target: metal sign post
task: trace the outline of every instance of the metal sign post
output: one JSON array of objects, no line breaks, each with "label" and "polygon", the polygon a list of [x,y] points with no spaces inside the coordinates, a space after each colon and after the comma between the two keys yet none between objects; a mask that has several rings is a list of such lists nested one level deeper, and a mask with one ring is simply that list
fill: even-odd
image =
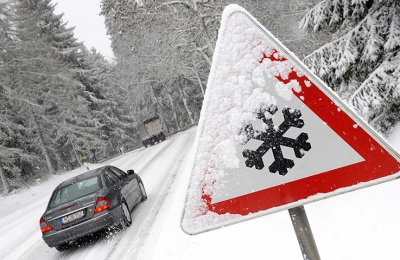
[{"label": "metal sign post", "polygon": [[308,220],[305,210],[303,206],[297,206],[299,207],[292,208],[288,210],[299,244],[304,260],[320,260],[319,254]]}]

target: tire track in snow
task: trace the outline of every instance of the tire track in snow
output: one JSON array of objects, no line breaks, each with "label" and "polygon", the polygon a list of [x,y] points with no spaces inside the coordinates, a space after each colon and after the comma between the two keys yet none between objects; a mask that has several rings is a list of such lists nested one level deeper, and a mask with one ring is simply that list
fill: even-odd
[{"label": "tire track in snow", "polygon": [[[31,211],[26,211],[30,213],[22,217],[18,217],[17,220],[18,223],[14,223],[14,226],[3,232],[1,237],[0,244],[1,259],[19,259],[25,252],[26,248],[31,248],[41,239],[41,235],[39,225],[39,219],[43,211],[40,207],[38,209]],[[15,234],[22,234],[22,236],[15,236]],[[37,225],[33,225],[32,221],[33,222]]]},{"label": "tire track in snow", "polygon": [[[139,205],[138,209],[134,210],[132,214],[132,218],[137,220],[133,222],[131,227],[124,231],[118,244],[109,249],[109,253],[106,259],[137,259],[138,254],[145,243],[150,233],[155,220],[159,217],[159,213],[165,200],[168,196],[169,191],[173,184],[187,154],[185,153],[193,144],[194,137],[189,132],[186,137],[180,142],[173,152],[178,153],[173,155],[167,151],[164,153],[170,158],[175,158],[162,172],[153,173],[152,178],[154,179],[158,179],[157,184],[153,189],[157,191],[148,193],[149,199],[143,204]],[[143,172],[150,172],[154,167],[148,164]]]},{"label": "tire track in snow", "polygon": [[[19,209],[15,210],[10,214],[2,218],[0,222],[0,233],[3,234],[11,229],[11,230],[17,227],[21,224],[21,221],[28,220],[32,218],[31,214],[26,214],[38,209],[39,207],[44,213],[44,208],[45,207],[41,208],[42,205],[47,203],[49,198],[43,197],[39,199],[32,203],[21,203],[21,205]],[[39,231],[39,218],[37,218],[37,227]],[[37,197],[34,199],[38,199]],[[0,243],[1,245],[1,241],[0,239]]]},{"label": "tire track in snow", "polygon": [[2,216],[0,223],[0,233],[2,234],[0,238],[0,259],[15,259],[24,253],[24,249],[32,247],[41,237],[39,222],[40,217],[44,210],[48,201],[48,193],[42,193],[37,195],[30,189],[26,195],[30,194],[31,196],[20,196],[20,198],[15,205],[10,206],[9,214]]}]

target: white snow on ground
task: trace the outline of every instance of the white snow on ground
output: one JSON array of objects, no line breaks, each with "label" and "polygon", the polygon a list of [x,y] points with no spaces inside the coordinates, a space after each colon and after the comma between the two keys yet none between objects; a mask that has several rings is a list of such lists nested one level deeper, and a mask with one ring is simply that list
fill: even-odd
[{"label": "white snow on ground", "polygon": [[[42,241],[39,226],[39,219],[45,208],[51,192],[59,182],[85,171],[85,167],[52,177],[50,180],[14,194],[0,197],[0,259],[169,259],[173,260],[180,259],[303,259],[297,241],[287,210],[281,212],[194,236],[187,235],[180,228],[181,217],[192,165],[193,153],[193,144],[197,128],[193,128],[187,131],[171,137],[167,141],[146,149],[142,148],[125,154],[104,163],[114,165],[123,169],[135,169],[143,179],[148,193],[149,199],[133,211],[133,225],[126,230],[112,236],[96,239],[91,243],[62,252],[49,247]],[[400,259],[400,210],[398,210],[400,199],[399,180],[385,183],[306,205],[307,213],[321,257],[323,260],[353,259]],[[400,123],[388,140],[400,152]],[[101,165],[88,165],[91,169]]]}]

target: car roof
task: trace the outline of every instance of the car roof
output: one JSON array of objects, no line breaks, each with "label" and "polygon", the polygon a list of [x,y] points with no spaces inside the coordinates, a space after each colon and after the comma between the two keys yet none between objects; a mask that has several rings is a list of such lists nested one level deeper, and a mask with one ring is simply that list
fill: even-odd
[{"label": "car roof", "polygon": [[94,176],[98,175],[104,172],[105,170],[106,169],[111,167],[113,166],[102,166],[104,167],[97,168],[78,175],[67,180],[59,184],[56,189],[60,189],[58,188],[64,187],[77,182],[88,178]]}]

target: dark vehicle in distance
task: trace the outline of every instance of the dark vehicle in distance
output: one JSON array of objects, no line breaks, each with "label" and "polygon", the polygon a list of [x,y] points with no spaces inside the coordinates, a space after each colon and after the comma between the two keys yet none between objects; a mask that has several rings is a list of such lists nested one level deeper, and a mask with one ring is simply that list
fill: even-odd
[{"label": "dark vehicle in distance", "polygon": [[45,212],[40,219],[40,225],[43,239],[49,247],[55,247],[60,251],[67,249],[75,240],[98,231],[117,225],[121,225],[125,228],[132,224],[131,212],[137,204],[146,200],[147,196],[142,180],[132,169],[125,172],[113,166],[105,166],[100,168],[86,172],[61,183],[57,186],[52,195],[48,204]]},{"label": "dark vehicle in distance", "polygon": [[166,140],[166,130],[164,129],[164,125],[162,120],[157,116],[144,121],[142,124],[138,125],[138,129],[142,143],[146,148],[157,143],[159,143],[165,140]]}]

